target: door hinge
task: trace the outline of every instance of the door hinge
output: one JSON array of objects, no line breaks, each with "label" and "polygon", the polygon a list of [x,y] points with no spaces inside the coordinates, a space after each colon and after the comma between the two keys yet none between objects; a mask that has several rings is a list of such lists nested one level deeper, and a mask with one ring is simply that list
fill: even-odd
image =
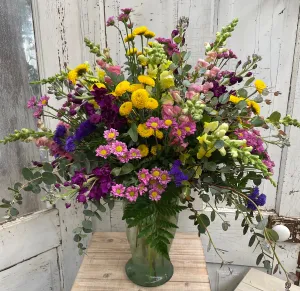
[{"label": "door hinge", "polygon": [[271,215],[268,220],[268,227],[271,228],[276,225],[280,224],[284,225],[289,229],[291,234],[289,239],[285,242],[294,243],[300,243],[300,218],[285,217],[281,216]]}]

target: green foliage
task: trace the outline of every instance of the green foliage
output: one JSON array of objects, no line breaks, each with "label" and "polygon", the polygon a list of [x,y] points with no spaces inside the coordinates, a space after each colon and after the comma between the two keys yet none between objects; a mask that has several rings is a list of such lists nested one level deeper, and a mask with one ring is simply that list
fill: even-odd
[{"label": "green foliage", "polygon": [[20,130],[15,130],[14,133],[10,134],[7,136],[2,140],[0,140],[0,143],[2,143],[6,144],[11,142],[20,141],[18,140],[25,142],[30,142],[33,140],[31,139],[36,139],[42,137],[46,137],[51,138],[53,135],[54,134],[50,131],[37,131],[30,129],[26,129],[24,128]]}]

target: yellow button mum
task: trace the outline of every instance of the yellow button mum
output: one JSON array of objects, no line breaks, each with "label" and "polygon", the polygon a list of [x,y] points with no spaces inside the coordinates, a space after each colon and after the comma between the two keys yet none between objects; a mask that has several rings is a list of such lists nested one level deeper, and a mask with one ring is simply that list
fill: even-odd
[{"label": "yellow button mum", "polygon": [[149,93],[144,89],[138,89],[132,93],[131,99],[133,106],[139,109],[144,109],[149,99]]},{"label": "yellow button mum", "polygon": [[138,80],[139,82],[150,86],[153,87],[155,86],[155,82],[154,79],[148,76],[144,75],[140,75],[139,77],[138,75]]},{"label": "yellow button mum", "polygon": [[140,89],[144,89],[144,85],[142,84],[131,84],[128,89],[127,91],[131,93],[132,93],[137,90]]},{"label": "yellow button mum", "polygon": [[[162,146],[159,144],[151,147],[151,152],[153,155],[157,155],[157,151],[161,151],[162,150]],[[153,174],[153,176],[158,177],[160,175],[159,171],[154,171]]]},{"label": "yellow button mum", "polygon": [[126,56],[131,56],[137,53],[137,48],[132,48],[128,49],[126,54],[128,55]]},{"label": "yellow button mum", "polygon": [[146,157],[149,153],[149,149],[147,145],[143,144],[142,143],[139,147],[138,145],[138,148],[140,151],[142,157]]},{"label": "yellow button mum", "polygon": [[145,26],[141,26],[136,28],[133,30],[133,35],[142,35],[149,29]]},{"label": "yellow button mum", "polygon": [[128,34],[128,35],[124,37],[124,42],[132,41],[135,37],[133,34]]},{"label": "yellow button mum", "polygon": [[250,106],[253,112],[257,115],[261,114],[260,113],[260,107],[258,103],[254,101],[250,100],[251,101],[247,101],[248,106]]},{"label": "yellow button mum", "polygon": [[158,102],[157,100],[153,98],[149,98],[145,106],[145,108],[152,110],[156,109],[158,106]]},{"label": "yellow button mum", "polygon": [[131,84],[127,81],[123,81],[121,82],[116,86],[115,91],[115,95],[117,96],[121,96],[129,89],[130,85]]},{"label": "yellow button mum", "polygon": [[254,84],[256,88],[257,91],[261,94],[265,88],[267,88],[266,84],[261,80],[255,80]]},{"label": "yellow button mum", "polygon": [[78,77],[78,75],[76,71],[77,70],[70,70],[68,73],[68,79],[74,84],[75,84]]},{"label": "yellow button mum", "polygon": [[152,128],[147,127],[145,123],[141,124],[139,124],[137,128],[138,134],[142,137],[148,138],[149,137],[153,135],[154,131]]},{"label": "yellow button mum", "polygon": [[155,35],[155,33],[153,31],[147,30],[144,32],[144,36],[147,38],[149,38],[149,39],[154,37]]},{"label": "yellow button mum", "polygon": [[163,132],[159,130],[155,130],[154,136],[155,135],[158,139],[162,139],[164,135],[163,136]]},{"label": "yellow button mum", "polygon": [[131,113],[132,109],[133,105],[132,107],[132,102],[126,102],[124,103],[120,106],[119,111],[120,115],[124,116],[128,116]]}]

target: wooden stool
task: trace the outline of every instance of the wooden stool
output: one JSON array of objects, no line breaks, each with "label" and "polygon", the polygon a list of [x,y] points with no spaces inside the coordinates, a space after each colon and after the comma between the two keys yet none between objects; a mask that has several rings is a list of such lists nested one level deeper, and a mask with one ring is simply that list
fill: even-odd
[{"label": "wooden stool", "polygon": [[203,251],[200,239],[198,238],[197,234],[177,233],[173,242],[170,255],[174,268],[174,274],[170,281],[159,287],[143,287],[133,284],[127,277],[124,268],[126,263],[131,255],[125,232],[99,232],[93,234],[90,245],[76,278],[72,291],[106,291],[110,290],[127,291],[138,291],[155,290],[160,291],[164,290],[173,291],[179,291],[183,290],[194,291],[210,291],[210,285]]}]

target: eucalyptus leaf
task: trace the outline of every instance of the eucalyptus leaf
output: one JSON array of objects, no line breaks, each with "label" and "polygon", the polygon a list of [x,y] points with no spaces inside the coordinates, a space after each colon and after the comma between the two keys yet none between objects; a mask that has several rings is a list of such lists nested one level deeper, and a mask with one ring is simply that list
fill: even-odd
[{"label": "eucalyptus leaf", "polygon": [[25,179],[28,180],[32,180],[34,177],[32,171],[28,168],[23,168],[22,170],[22,174]]},{"label": "eucalyptus leaf", "polygon": [[243,109],[247,107],[247,102],[244,100],[242,100],[238,102],[236,106],[237,108],[242,110]]},{"label": "eucalyptus leaf", "polygon": [[86,210],[88,209],[84,210],[83,209],[83,214],[86,216],[90,217],[94,216],[94,212],[90,210]]},{"label": "eucalyptus leaf", "polygon": [[10,211],[10,215],[12,216],[16,216],[20,213],[19,212],[16,208],[11,208]]},{"label": "eucalyptus leaf", "polygon": [[229,93],[225,93],[223,94],[219,97],[219,101],[221,104],[225,104],[229,101],[230,95]]},{"label": "eucalyptus leaf", "polygon": [[121,168],[117,167],[113,169],[112,168],[111,174],[115,176],[119,176],[121,172]]},{"label": "eucalyptus leaf", "polygon": [[53,173],[47,172],[43,172],[42,175],[43,182],[48,185],[51,185],[55,183],[57,179],[57,178]]},{"label": "eucalyptus leaf", "polygon": [[246,89],[242,88],[238,90],[237,91],[238,96],[240,96],[246,98],[248,97],[248,93]]},{"label": "eucalyptus leaf", "polygon": [[246,81],[244,85],[247,86],[249,86],[255,79],[255,77],[252,77],[250,78]]},{"label": "eucalyptus leaf", "polygon": [[82,224],[83,228],[88,229],[92,229],[92,222],[89,220],[86,220],[82,221]]},{"label": "eucalyptus leaf", "polygon": [[51,164],[49,163],[44,163],[43,168],[44,171],[48,172],[52,172],[53,170],[53,168]]},{"label": "eucalyptus leaf", "polygon": [[120,175],[124,175],[128,174],[134,170],[134,168],[133,164],[129,163],[127,163],[122,166],[119,176]]}]

